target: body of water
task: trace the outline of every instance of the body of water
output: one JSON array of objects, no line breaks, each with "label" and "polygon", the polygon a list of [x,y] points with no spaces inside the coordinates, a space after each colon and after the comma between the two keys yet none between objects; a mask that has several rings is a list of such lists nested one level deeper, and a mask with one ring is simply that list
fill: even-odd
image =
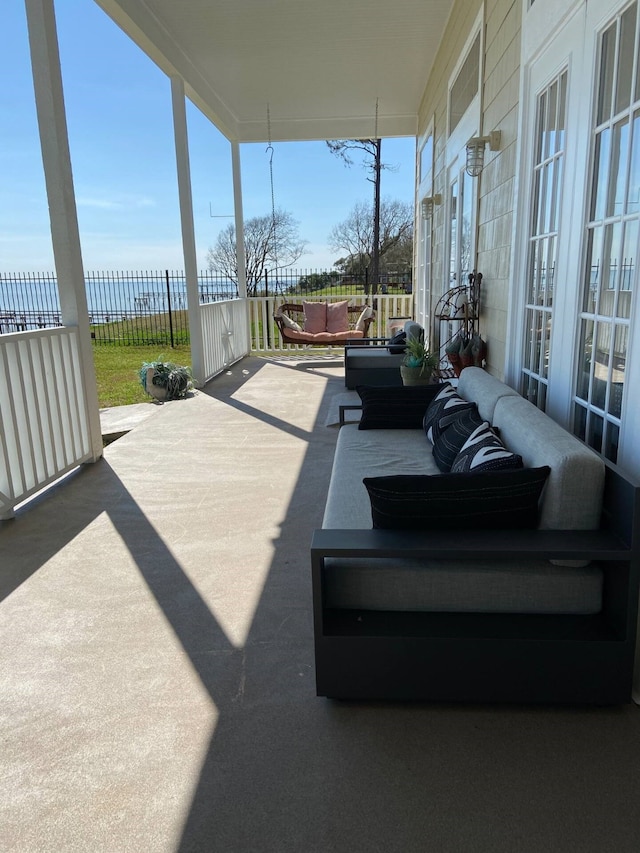
[{"label": "body of water", "polygon": [[[139,274],[113,273],[91,274],[85,280],[88,308],[92,323],[97,324],[172,311],[187,310],[186,284],[183,274],[160,272]],[[0,274],[0,333],[60,325],[60,304],[56,277],[50,274]],[[201,302],[218,301],[236,296],[236,286],[227,279],[204,275],[198,278]]]}]

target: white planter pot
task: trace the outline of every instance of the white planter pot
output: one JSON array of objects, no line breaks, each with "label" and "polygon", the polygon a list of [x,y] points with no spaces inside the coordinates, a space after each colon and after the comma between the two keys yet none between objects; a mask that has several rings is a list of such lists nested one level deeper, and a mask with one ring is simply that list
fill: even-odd
[{"label": "white planter pot", "polygon": [[403,383],[405,386],[422,385],[427,385],[432,383],[432,372],[431,368],[424,368],[422,372],[420,367],[410,367],[406,365],[401,365],[400,370]]},{"label": "white planter pot", "polygon": [[153,384],[154,368],[151,367],[146,370],[146,390],[148,394],[158,400],[165,401],[167,392],[165,387],[160,386]]}]

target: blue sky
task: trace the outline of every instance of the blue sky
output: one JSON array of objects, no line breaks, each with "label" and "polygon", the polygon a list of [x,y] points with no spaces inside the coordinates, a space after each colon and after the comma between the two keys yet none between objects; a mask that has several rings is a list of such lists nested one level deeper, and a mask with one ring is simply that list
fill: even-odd
[{"label": "blue sky", "polygon": [[[91,0],[56,0],[56,11],[71,153],[85,270],[183,269],[169,80],[111,21]],[[0,52],[0,173],[0,272],[54,270],[31,75],[23,0],[2,0],[0,15],[3,48]],[[300,236],[308,242],[308,252],[299,260],[299,268],[329,268],[337,257],[326,244],[332,227],[346,218],[356,202],[372,200],[372,186],[362,165],[346,168],[321,141],[304,143],[274,143],[273,168],[276,206],[290,212],[299,224]],[[230,144],[189,101],[187,107],[198,266],[206,268],[206,254],[221,228],[234,220],[211,217],[233,213],[233,201]],[[269,158],[265,144],[241,145],[244,218],[271,213]],[[383,171],[382,196],[410,202],[413,196],[415,139],[383,140],[383,161],[396,168]]]}]

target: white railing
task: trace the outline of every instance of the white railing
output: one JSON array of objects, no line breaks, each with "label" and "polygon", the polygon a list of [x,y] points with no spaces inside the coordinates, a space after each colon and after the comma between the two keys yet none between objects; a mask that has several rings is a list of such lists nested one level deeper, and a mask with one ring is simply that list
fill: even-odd
[{"label": "white railing", "polygon": [[[285,302],[319,301],[325,297],[304,296],[253,297],[248,299],[251,336],[251,350],[258,351],[303,350],[303,346],[284,344],[273,319],[274,314],[279,306]],[[404,294],[366,296],[362,294],[355,296],[341,296],[337,294],[327,301],[338,301],[342,298],[347,299],[353,304],[363,306],[368,303],[375,305],[376,313],[374,322],[369,329],[369,337],[385,337],[388,333],[388,322],[391,317],[413,317],[413,296]]]},{"label": "white railing", "polygon": [[201,308],[201,317],[204,347],[204,374],[207,381],[250,352],[250,343],[247,322],[247,301],[243,299],[233,299],[226,301],[203,304]]},{"label": "white railing", "polygon": [[61,327],[52,329],[0,335],[0,517],[10,517],[17,505],[80,464],[93,458],[91,446],[76,328]]}]

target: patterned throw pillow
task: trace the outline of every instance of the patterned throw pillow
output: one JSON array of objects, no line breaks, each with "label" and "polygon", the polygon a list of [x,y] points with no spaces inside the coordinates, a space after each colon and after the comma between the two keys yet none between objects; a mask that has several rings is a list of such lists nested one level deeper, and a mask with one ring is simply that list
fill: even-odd
[{"label": "patterned throw pillow", "polygon": [[432,429],[433,441],[433,453],[434,459],[439,469],[444,472],[449,472],[458,454],[473,431],[484,423],[475,405],[470,408],[456,408],[448,415],[444,415],[434,421]]},{"label": "patterned throw pillow", "polygon": [[504,445],[491,429],[489,423],[485,422],[475,429],[463,445],[451,466],[451,473],[472,473],[523,468],[523,461],[521,456],[508,451]]},{"label": "patterned throw pillow", "polygon": [[548,465],[537,468],[462,474],[417,475],[401,475],[364,478],[371,505],[373,527],[381,529],[414,530],[515,529],[534,528],[538,525],[539,499],[550,471]]},{"label": "patterned throw pillow", "polygon": [[476,407],[475,403],[466,401],[460,396],[450,383],[445,383],[428,408],[424,417],[423,426],[428,440],[433,443],[433,428],[435,421],[445,417],[449,417],[453,412],[458,412]]}]

